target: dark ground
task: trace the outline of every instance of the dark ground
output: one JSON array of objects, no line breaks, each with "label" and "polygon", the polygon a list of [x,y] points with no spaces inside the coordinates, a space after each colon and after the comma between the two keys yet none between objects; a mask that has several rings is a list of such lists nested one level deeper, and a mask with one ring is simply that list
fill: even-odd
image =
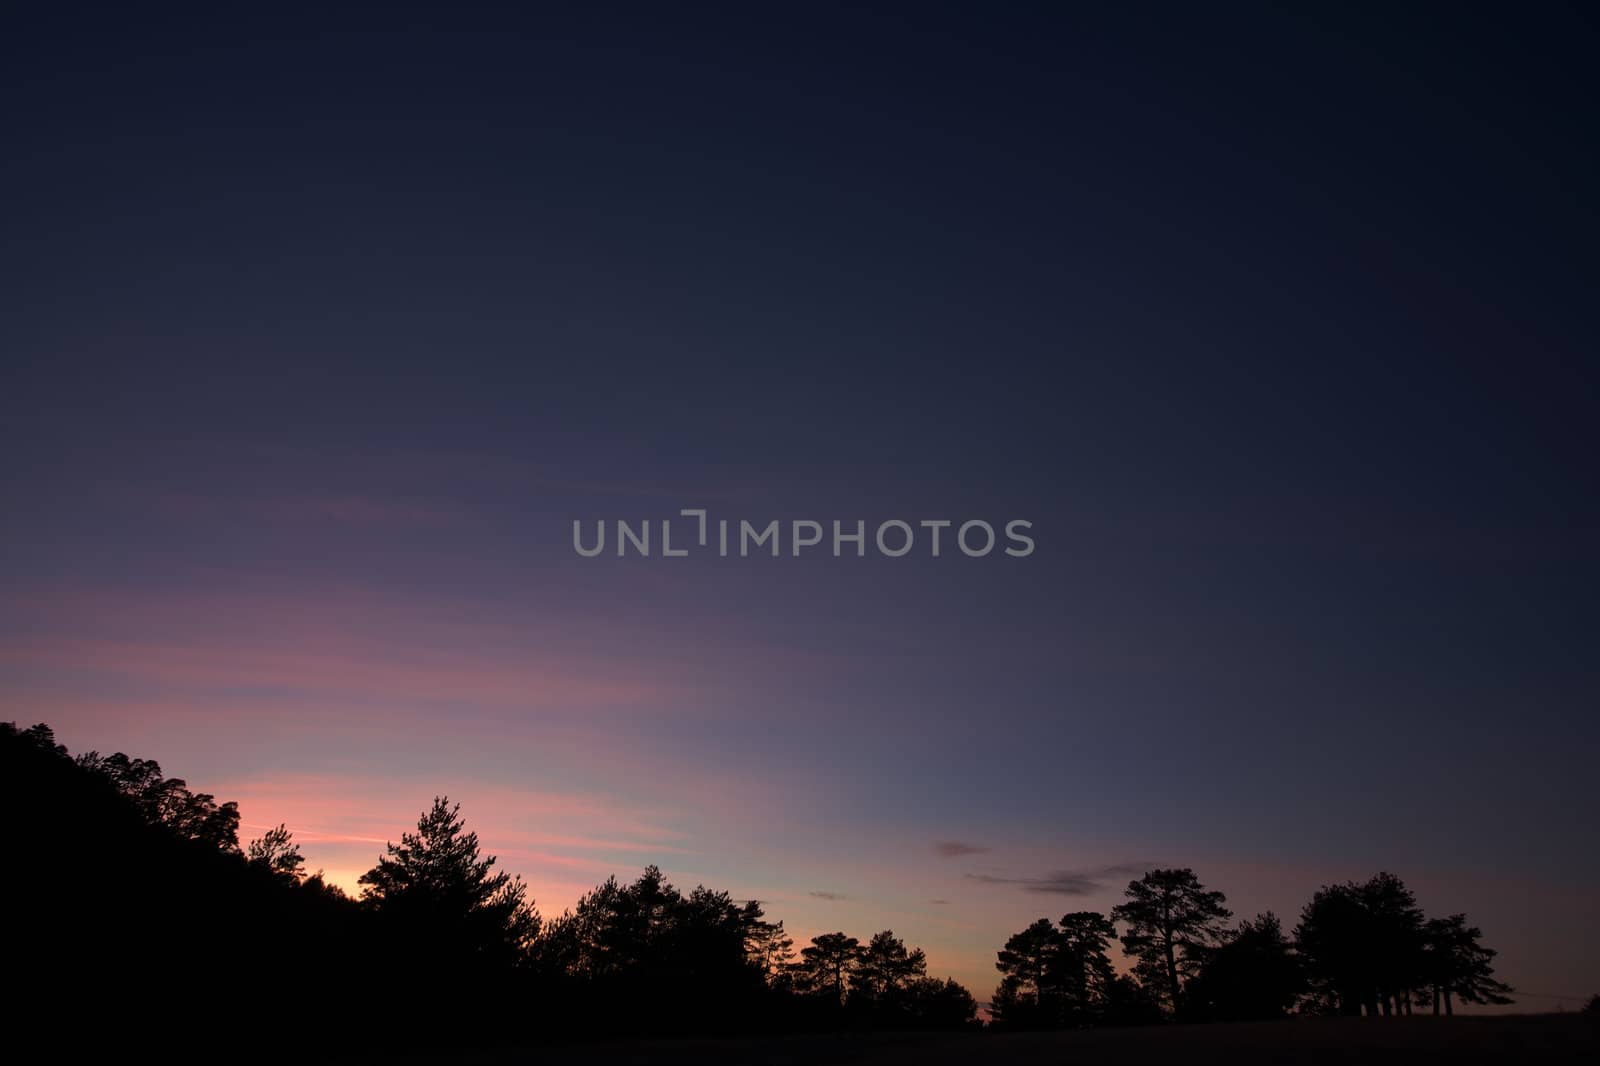
[{"label": "dark ground", "polygon": [[1282,1022],[1008,1034],[888,1034],[667,1040],[600,1043],[416,1057],[413,1062],[620,1066],[624,1064],[792,1066],[883,1063],[895,1066],[994,1063],[1003,1066],[1088,1066],[1202,1066],[1229,1063],[1600,1063],[1600,1024],[1577,1014],[1484,1017],[1369,1019],[1307,1019]]}]

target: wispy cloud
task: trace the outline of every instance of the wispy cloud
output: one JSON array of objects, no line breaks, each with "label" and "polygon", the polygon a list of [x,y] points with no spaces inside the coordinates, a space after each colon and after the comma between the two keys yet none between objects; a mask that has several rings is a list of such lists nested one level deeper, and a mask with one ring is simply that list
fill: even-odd
[{"label": "wispy cloud", "polygon": [[846,900],[850,897],[842,894],[828,891],[814,890],[807,893],[811,897],[827,901],[841,901]]},{"label": "wispy cloud", "polygon": [[1105,888],[1108,881],[1136,875],[1150,866],[1143,863],[1119,863],[1081,870],[1055,870],[1041,876],[1027,877],[1004,876],[992,874],[970,873],[966,875],[968,879],[987,884],[1018,886],[1029,893],[1074,896],[1091,895]]},{"label": "wispy cloud", "polygon": [[202,520],[246,518],[278,523],[354,526],[372,528],[466,528],[480,523],[478,516],[460,505],[442,500],[400,496],[342,493],[302,494],[158,494],[140,497],[144,507],[155,506],[181,518]]},{"label": "wispy cloud", "polygon": [[953,840],[937,841],[934,846],[936,853],[943,857],[957,857],[991,852],[991,847]]},{"label": "wispy cloud", "polygon": [[466,511],[432,502],[404,499],[392,499],[355,495],[324,495],[274,498],[250,502],[250,507],[266,517],[277,520],[323,522],[377,527],[414,526],[434,528],[466,526],[474,522],[473,516]]},{"label": "wispy cloud", "polygon": [[16,667],[113,676],[161,684],[236,689],[243,687],[272,688],[341,697],[466,700],[489,706],[560,709],[659,705],[679,694],[669,681],[608,673],[598,659],[573,664],[553,655],[491,656],[474,652],[408,647],[402,652],[368,641],[347,640],[340,644],[314,646],[308,641],[281,640],[275,645],[247,646],[240,642],[217,641],[198,633],[185,641],[38,639],[14,642],[0,653],[0,662]]}]

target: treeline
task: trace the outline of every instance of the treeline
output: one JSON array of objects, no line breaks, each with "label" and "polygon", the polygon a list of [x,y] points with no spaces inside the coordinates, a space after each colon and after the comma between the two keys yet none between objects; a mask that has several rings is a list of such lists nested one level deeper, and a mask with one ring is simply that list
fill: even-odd
[{"label": "treeline", "polygon": [[24,730],[0,724],[0,802],[7,813],[5,877],[0,878],[8,984],[7,1021],[14,1040],[25,1045],[29,1037],[104,1051],[148,1039],[193,1041],[226,1050],[231,1032],[256,1025],[262,1041],[283,1045],[287,1055],[300,1047],[306,1033],[347,1032],[352,1016],[377,1009],[382,995],[397,991],[383,939],[341,892],[317,877],[292,876],[238,847],[238,809],[164,775],[154,761],[89,753],[73,760],[43,725]]},{"label": "treeline", "polygon": [[[80,1041],[98,1032],[182,1034],[204,1042],[246,1028],[290,1055],[307,1041],[424,1044],[680,1031],[769,1031],[848,1027],[975,1028],[980,1006],[961,984],[928,975],[925,953],[885,930],[865,939],[833,931],[800,948],[759,903],[700,886],[685,894],[652,866],[629,885],[610,878],[558,917],[541,917],[519,879],[498,870],[454,805],[442,797],[361,878],[358,899],[312,873],[283,825],[241,846],[237,808],[165,775],[155,761],[92,752],[73,758],[45,726],[0,725],[0,795],[12,817],[10,876],[5,879],[8,962],[31,977],[12,1006],[25,1027],[95,1019]],[[1491,952],[1462,915],[1427,919],[1398,877],[1325,887],[1307,904],[1291,936],[1270,912],[1231,928],[1224,898],[1186,870],[1155,870],[1128,884],[1126,900],[1108,914],[1077,912],[1036,922],[1010,938],[999,952],[991,1018],[1001,1028],[1034,1028],[1276,1018],[1293,1012],[1404,1013],[1424,1007],[1449,1013],[1456,1002],[1504,1003],[1510,989],[1492,978]],[[1133,965],[1121,974],[1109,954],[1116,940]]]},{"label": "treeline", "polygon": [[[1183,1021],[1238,1021],[1282,1018],[1294,1013],[1393,1015],[1423,1009],[1451,1014],[1456,1003],[1509,1004],[1511,988],[1492,977],[1495,952],[1481,944],[1481,930],[1468,925],[1464,914],[1428,919],[1400,878],[1383,872],[1365,882],[1323,886],[1304,907],[1291,937],[1271,911],[1231,927],[1223,893],[1207,889],[1190,869],[1156,869],[1127,884],[1125,900],[1109,913],[1073,912],[1054,922],[1043,918],[1009,938],[996,963],[1002,977],[991,1010],[996,1025],[1017,1028],[1070,1027],[1135,1024],[1171,1019]],[[1118,975],[1108,953],[1115,938],[1133,963],[1131,975]]]},{"label": "treeline", "polygon": [[[558,917],[541,917],[520,880],[498,869],[454,805],[442,797],[361,878],[356,900],[312,872],[284,825],[240,846],[238,809],[164,775],[158,763],[119,754],[71,756],[46,726],[0,725],[0,794],[20,824],[9,843],[28,876],[7,878],[8,962],[32,976],[14,1015],[40,1027],[82,1017],[95,1018],[94,1032],[184,1034],[204,1042],[249,1023],[249,1011],[265,1018],[264,1039],[283,1041],[286,1055],[313,1033],[319,1043],[439,1043],[575,1038],[648,1032],[801,1030],[844,1026],[937,1028],[975,1026],[979,1005],[959,983],[928,976],[925,955],[885,929],[864,942],[840,932],[820,936],[798,951],[780,922],[768,921],[761,904],[700,886],[682,893],[653,866],[629,885],[610,878]],[[400,1011],[399,1027],[371,1024]]]}]

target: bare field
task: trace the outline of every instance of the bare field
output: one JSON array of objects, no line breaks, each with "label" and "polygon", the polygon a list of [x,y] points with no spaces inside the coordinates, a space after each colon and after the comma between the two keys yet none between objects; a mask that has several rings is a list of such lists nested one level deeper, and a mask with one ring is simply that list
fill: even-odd
[{"label": "bare field", "polygon": [[1177,1026],[1047,1033],[881,1034],[605,1042],[417,1058],[415,1062],[579,1064],[583,1066],[745,1064],[752,1066],[803,1066],[875,1063],[936,1066],[976,1063],[1022,1066],[1065,1066],[1099,1064],[1110,1066],[1200,1066],[1240,1063],[1365,1064],[1435,1062],[1464,1063],[1600,1063],[1600,1024],[1576,1013],[1485,1017],[1361,1019],[1309,1019],[1270,1023]]}]

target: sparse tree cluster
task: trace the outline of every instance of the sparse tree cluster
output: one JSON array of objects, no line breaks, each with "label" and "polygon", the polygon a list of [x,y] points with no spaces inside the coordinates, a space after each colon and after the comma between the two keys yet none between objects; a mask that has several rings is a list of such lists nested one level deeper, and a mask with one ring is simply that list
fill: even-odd
[{"label": "sparse tree cluster", "polygon": [[1479,944],[1481,931],[1468,925],[1464,914],[1426,919],[1413,894],[1398,877],[1385,871],[1367,881],[1324,886],[1303,909],[1295,940],[1310,983],[1310,1007],[1327,1013],[1383,1015],[1412,1013],[1413,1009],[1425,1007],[1433,1013],[1453,1014],[1455,1002],[1508,1005],[1510,988],[1492,977],[1495,952]]},{"label": "sparse tree cluster", "polygon": [[928,977],[925,953],[921,948],[910,948],[889,929],[875,934],[866,944],[841,932],[818,935],[801,951],[799,961],[790,967],[787,984],[797,992],[845,1012],[852,1019],[882,1025],[911,1025],[929,1028],[961,1027],[974,1024],[979,1006],[969,992],[955,981]]},{"label": "sparse tree cluster", "polygon": [[1003,976],[990,1008],[994,1019],[1014,1028],[1091,1026],[1124,1020],[1136,1007],[1137,992],[1125,980],[1118,977],[1107,951],[1115,935],[1113,923],[1097,912],[1075,912],[1064,915],[1057,924],[1043,918],[1009,939],[998,955],[997,967]]},{"label": "sparse tree cluster", "polygon": [[[1228,928],[1224,894],[1206,888],[1190,869],[1157,869],[1128,884],[1124,901],[1106,917],[1093,911],[1068,914],[1057,924],[1043,918],[1008,939],[995,964],[1003,976],[992,1001],[995,1022],[1013,1028],[1128,1024],[1165,1018],[1188,1021],[1238,1021],[1282,1018],[1292,1013],[1407,1014],[1420,1007],[1451,1014],[1454,1002],[1507,1005],[1511,988],[1492,977],[1494,951],[1480,945],[1481,932],[1460,914],[1428,920],[1402,880],[1384,872],[1365,882],[1323,887],[1306,906],[1291,940],[1271,911]],[[1120,938],[1132,975],[1118,976],[1106,950],[1118,922],[1125,926]]]}]

